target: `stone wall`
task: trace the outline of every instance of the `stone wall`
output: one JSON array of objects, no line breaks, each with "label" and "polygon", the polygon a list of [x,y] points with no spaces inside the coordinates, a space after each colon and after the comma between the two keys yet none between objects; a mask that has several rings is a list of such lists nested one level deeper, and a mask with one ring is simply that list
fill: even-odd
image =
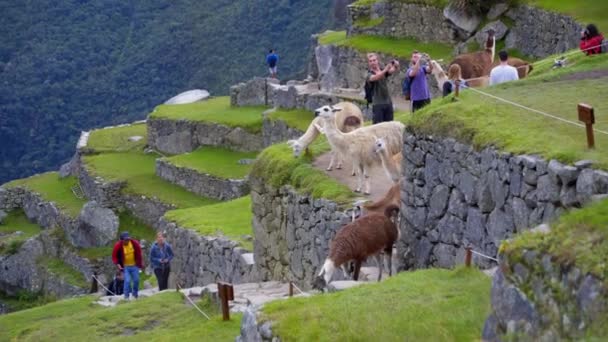
[{"label": "stone wall", "polygon": [[278,143],[284,142],[288,140],[294,139],[298,139],[304,132],[298,129],[290,127],[283,121],[279,120],[273,120],[265,117],[263,123],[263,132],[264,146],[269,146]]},{"label": "stone wall", "polygon": [[[460,29],[444,17],[442,8],[437,7],[406,3],[395,1],[387,1],[373,4],[369,6],[360,6],[352,5],[348,6],[348,35],[359,34],[376,35],[398,37],[411,37],[424,42],[439,42],[451,44],[456,43],[467,38],[467,33]],[[375,26],[369,27],[361,27],[356,25],[359,20],[383,18],[381,23]]]},{"label": "stone wall", "polygon": [[219,124],[204,122],[196,122],[179,120],[151,119],[147,121],[148,143],[150,147],[154,148],[163,153],[174,154],[180,154],[193,151],[201,146],[216,146],[223,147],[238,151],[259,151],[263,149],[263,140],[261,134],[253,134],[239,127],[229,127]]},{"label": "stone wall", "polygon": [[90,174],[90,171],[86,168],[82,162],[79,163],[78,172],[79,184],[86,198],[93,200],[105,207],[116,209],[122,207],[122,198],[121,191],[124,186],[126,186],[126,182],[122,181],[106,181],[100,177],[96,177]]},{"label": "stone wall", "polygon": [[182,287],[188,287],[205,285],[221,281],[236,283],[234,284],[258,281],[257,273],[255,268],[253,254],[241,247],[235,242],[222,237],[216,237],[202,236],[191,230],[183,228],[163,218],[159,222],[159,230],[165,231],[167,235],[167,240],[171,242],[175,256],[171,266],[173,273]]},{"label": "stone wall", "polygon": [[182,187],[189,191],[205,197],[213,198],[221,200],[228,200],[244,196],[249,192],[249,187],[247,179],[226,179],[203,173],[189,168],[176,166],[165,160],[161,159],[156,159],[156,175],[172,183]]},{"label": "stone wall", "polygon": [[522,260],[509,260],[509,258],[501,258],[499,271],[494,275],[491,294],[492,312],[485,323],[482,336],[485,341],[495,341],[504,340],[505,335],[514,336],[521,340],[557,341],[562,340],[578,340],[590,338],[591,330],[601,328],[596,325],[604,323],[608,313],[608,288],[605,281],[590,274],[584,274],[580,269],[556,262],[550,255],[529,250],[524,252]]},{"label": "stone wall", "polygon": [[231,106],[270,106],[272,103],[272,87],[269,85],[278,85],[279,81],[271,78],[255,77],[253,79],[239,83],[230,87]]},{"label": "stone wall", "polygon": [[[470,146],[448,139],[419,135],[409,132],[404,139],[403,162],[401,239],[398,244],[400,268],[450,267],[462,262],[465,246],[472,246],[475,250],[494,257],[500,242],[521,231],[558,217],[565,209],[579,207],[593,198],[608,193],[608,173],[590,169],[591,163],[582,161],[572,166],[565,166],[554,160],[548,162],[537,157],[524,155],[518,156],[499,152],[492,148],[476,151]],[[488,260],[479,260],[481,266],[488,266]]]},{"label": "stone wall", "polygon": [[[279,189],[275,189],[260,179],[252,178],[251,181],[254,237],[255,235],[254,250],[255,259],[261,280],[294,281],[304,288],[310,288],[311,282],[318,272],[328,254],[329,244],[338,229],[343,225],[350,222],[350,216],[340,209],[336,203],[323,199],[315,199],[309,196],[299,194],[290,187],[286,186]],[[338,274],[335,280],[342,275]]]}]

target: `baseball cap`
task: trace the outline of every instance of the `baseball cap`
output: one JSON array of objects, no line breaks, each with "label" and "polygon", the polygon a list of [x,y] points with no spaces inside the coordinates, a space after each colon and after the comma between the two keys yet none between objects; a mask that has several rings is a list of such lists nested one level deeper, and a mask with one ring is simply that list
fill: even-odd
[{"label": "baseball cap", "polygon": [[120,234],[120,240],[126,240],[130,238],[130,237],[129,233],[125,231]]}]

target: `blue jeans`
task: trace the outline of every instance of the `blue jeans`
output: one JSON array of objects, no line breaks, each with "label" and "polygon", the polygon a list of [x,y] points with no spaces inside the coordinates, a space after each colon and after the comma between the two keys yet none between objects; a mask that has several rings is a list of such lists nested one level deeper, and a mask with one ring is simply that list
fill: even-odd
[{"label": "blue jeans", "polygon": [[[139,268],[136,266],[125,266],[124,269],[124,295],[125,299],[128,299],[131,292],[133,293],[133,297],[138,298],[139,276]],[[131,287],[131,281],[133,281],[133,287]]]}]

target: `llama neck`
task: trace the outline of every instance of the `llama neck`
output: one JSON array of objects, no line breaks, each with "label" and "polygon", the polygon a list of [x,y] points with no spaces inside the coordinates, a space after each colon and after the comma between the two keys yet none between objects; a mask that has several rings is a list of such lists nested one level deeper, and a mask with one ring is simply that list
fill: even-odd
[{"label": "llama neck", "polygon": [[303,146],[301,147],[306,148],[319,134],[319,132],[315,126],[315,124],[320,124],[320,119],[322,118],[316,117],[311,123],[304,134],[298,140],[298,142]]},{"label": "llama neck", "polygon": [[399,171],[394,161],[390,155],[389,157],[389,153],[387,149],[384,148],[379,152],[382,163],[383,166],[386,171],[391,179],[394,179],[396,175],[398,178]]},{"label": "llama neck", "polygon": [[435,77],[438,84],[440,91],[442,88],[444,83],[448,81],[448,80],[447,76],[443,70],[441,70],[438,72],[433,74]]},{"label": "llama neck", "polygon": [[492,37],[492,42],[490,46],[486,48],[486,50],[489,54],[490,52],[491,62],[494,63],[495,57],[495,55],[496,41],[494,37]]},{"label": "llama neck", "polygon": [[324,124],[325,134],[331,145],[333,145],[340,149],[344,150],[348,149],[348,142],[346,138],[344,133],[338,130],[336,126],[335,119],[333,118],[328,118],[324,120]]}]

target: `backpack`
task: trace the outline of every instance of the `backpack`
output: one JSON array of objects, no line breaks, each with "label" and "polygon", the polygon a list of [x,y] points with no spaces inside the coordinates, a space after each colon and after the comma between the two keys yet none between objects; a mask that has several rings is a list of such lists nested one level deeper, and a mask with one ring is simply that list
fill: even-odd
[{"label": "backpack", "polygon": [[374,83],[369,81],[366,81],[364,86],[365,98],[366,101],[368,106],[371,102],[372,104],[374,85]]},{"label": "backpack", "polygon": [[411,83],[413,78],[407,75],[407,71],[406,73],[406,76],[402,84],[402,92],[405,97],[405,100],[409,100],[411,99],[410,95],[411,91]]}]

